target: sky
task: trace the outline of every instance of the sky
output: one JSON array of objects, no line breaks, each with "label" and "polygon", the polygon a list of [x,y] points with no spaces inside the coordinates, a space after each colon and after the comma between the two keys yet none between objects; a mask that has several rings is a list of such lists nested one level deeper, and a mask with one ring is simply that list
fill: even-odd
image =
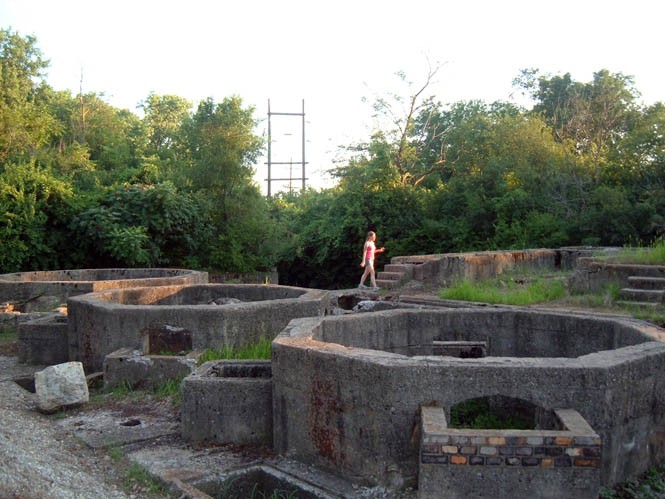
[{"label": "sky", "polygon": [[[562,0],[547,3],[530,0],[337,0],[329,3],[312,0],[132,0],[0,0],[0,28],[35,37],[45,59],[51,60],[46,80],[54,89],[102,93],[107,103],[140,114],[136,106],[150,94],[183,96],[194,104],[209,97],[217,102],[237,94],[246,106],[254,106],[258,134],[267,135],[269,101],[272,113],[304,113],[306,185],[316,188],[331,186],[327,172],[339,157],[339,147],[369,139],[373,123],[370,102],[395,92],[408,97],[408,90],[394,74],[402,71],[415,86],[423,84],[431,67],[441,67],[427,92],[444,104],[465,100],[519,100],[511,83],[523,68],[538,68],[542,74],[561,75],[569,72],[575,81],[588,82],[599,69],[633,76],[643,103],[665,102],[665,68],[663,64],[665,3],[659,0]],[[301,177],[303,123],[300,116],[271,115],[272,161],[290,164],[273,167],[273,177]],[[267,191],[265,156],[256,166],[256,181]],[[288,188],[288,182],[274,182],[272,192]],[[300,179],[290,185],[300,188]]]}]

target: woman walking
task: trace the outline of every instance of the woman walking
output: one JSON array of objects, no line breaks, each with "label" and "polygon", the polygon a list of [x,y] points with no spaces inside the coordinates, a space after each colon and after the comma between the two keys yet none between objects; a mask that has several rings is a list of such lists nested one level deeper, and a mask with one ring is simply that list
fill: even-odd
[{"label": "woman walking", "polygon": [[376,248],[375,244],[376,236],[375,232],[369,230],[363,249],[363,254],[361,263],[361,267],[365,269],[363,273],[358,288],[363,289],[367,288],[364,283],[368,275],[370,277],[370,281],[372,290],[379,290],[380,288],[376,285],[374,265],[374,260],[375,254],[385,252],[385,247]]}]

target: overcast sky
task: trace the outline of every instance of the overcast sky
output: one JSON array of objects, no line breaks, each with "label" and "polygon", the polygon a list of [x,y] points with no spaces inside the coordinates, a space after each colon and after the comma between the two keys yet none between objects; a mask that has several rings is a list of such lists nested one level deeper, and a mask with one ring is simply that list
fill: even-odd
[{"label": "overcast sky", "polygon": [[[246,105],[256,107],[255,117],[262,121],[258,131],[265,133],[269,98],[272,112],[301,112],[304,99],[307,173],[312,187],[326,185],[324,171],[331,167],[337,146],[368,138],[372,110],[363,100],[395,89],[397,70],[418,84],[424,81],[429,64],[442,66],[428,93],[444,103],[473,99],[488,101],[511,99],[513,79],[521,69],[534,67],[553,75],[569,72],[575,80],[587,82],[600,69],[632,75],[645,103],[665,102],[665,67],[662,63],[665,4],[662,0],[634,0],[627,2],[592,0],[560,0],[554,3],[529,0],[400,0],[337,0],[333,2],[282,0],[189,0],[185,1],[157,0],[0,0],[0,27],[35,37],[44,57],[51,61],[46,81],[56,89],[78,92],[82,75],[83,92],[103,92],[109,104],[134,111],[150,92],[179,95],[195,103],[210,96],[218,102],[228,96],[239,95]],[[299,118],[272,116],[273,161],[301,162],[301,122]],[[257,179],[265,190],[265,158],[257,166]]]}]

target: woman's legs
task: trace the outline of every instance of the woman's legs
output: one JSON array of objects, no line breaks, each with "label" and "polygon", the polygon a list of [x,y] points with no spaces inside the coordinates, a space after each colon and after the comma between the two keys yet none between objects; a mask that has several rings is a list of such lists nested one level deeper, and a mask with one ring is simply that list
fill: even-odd
[{"label": "woman's legs", "polygon": [[368,276],[370,276],[370,282],[372,283],[372,287],[376,287],[375,284],[374,270],[373,266],[373,262],[369,260],[367,260],[365,265],[365,269],[360,281],[359,287],[363,287],[365,281]]}]

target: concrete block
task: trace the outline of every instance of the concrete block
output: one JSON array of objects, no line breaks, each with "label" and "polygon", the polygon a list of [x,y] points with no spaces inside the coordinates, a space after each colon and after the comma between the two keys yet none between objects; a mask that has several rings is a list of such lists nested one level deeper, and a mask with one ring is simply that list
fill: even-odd
[{"label": "concrete block", "polygon": [[29,321],[18,323],[18,350],[19,362],[34,365],[51,365],[64,363],[69,361],[68,348],[68,335],[67,316],[61,314],[54,313],[42,315]]},{"label": "concrete block", "polygon": [[225,443],[272,445],[272,374],[270,361],[252,360],[207,361],[183,381],[182,390],[182,438],[188,441],[207,441]]}]

